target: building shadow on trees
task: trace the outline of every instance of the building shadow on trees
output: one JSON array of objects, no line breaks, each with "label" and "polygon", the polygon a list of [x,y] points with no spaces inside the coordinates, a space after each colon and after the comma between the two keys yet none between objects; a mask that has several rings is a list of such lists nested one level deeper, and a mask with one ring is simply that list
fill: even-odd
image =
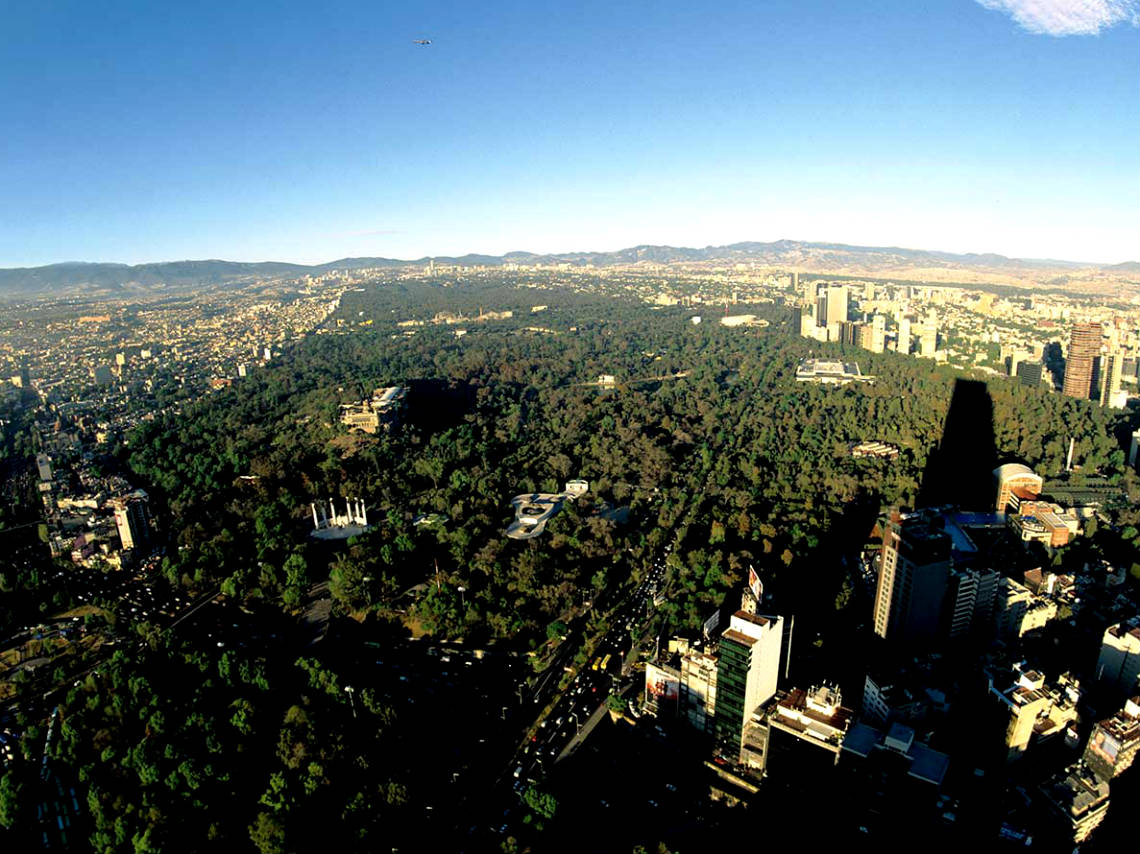
[{"label": "building shadow on trees", "polygon": [[952,504],[964,510],[983,511],[993,508],[992,472],[997,462],[993,402],[986,383],[976,380],[956,379],[940,441],[929,455],[920,486],[916,507],[920,508]]},{"label": "building shadow on trees", "polygon": [[859,625],[869,619],[869,605],[860,589],[861,558],[872,539],[881,510],[882,496],[877,490],[863,489],[844,505],[842,512],[835,517],[816,549],[804,556],[803,561],[781,579],[781,612],[796,615],[790,679],[800,686],[826,681],[837,681],[849,690],[861,681],[865,657],[864,638],[857,637]]}]

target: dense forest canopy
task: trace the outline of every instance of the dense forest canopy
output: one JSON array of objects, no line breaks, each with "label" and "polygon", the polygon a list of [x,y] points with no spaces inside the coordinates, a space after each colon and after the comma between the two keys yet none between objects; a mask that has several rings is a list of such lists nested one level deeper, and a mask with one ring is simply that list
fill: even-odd
[{"label": "dense forest canopy", "polygon": [[[362,497],[379,525],[338,558],[335,576],[353,608],[390,605],[396,596],[441,570],[453,586],[466,585],[465,612],[445,606],[442,586],[417,606],[436,632],[540,640],[545,626],[569,608],[575,596],[608,583],[607,572],[621,573],[667,539],[679,542],[677,584],[688,594],[673,601],[691,627],[708,605],[739,581],[746,562],[778,574],[808,558],[850,501],[914,506],[932,449],[939,444],[957,372],[894,354],[849,353],[877,382],[841,387],[796,383],[793,369],[814,345],[790,333],[787,311],[771,304],[752,308],[772,324],[761,329],[687,323],[691,312],[547,289],[407,281],[346,294],[341,312],[353,331],[311,337],[275,365],[206,400],[181,417],[147,425],[132,437],[127,451],[132,468],[168,500],[179,550],[165,565],[173,582],[224,583],[232,594],[274,596],[327,574],[326,565],[300,553],[311,500]],[[1121,480],[1125,466],[1120,440],[1128,416],[996,378],[988,383],[997,456],[1025,461],[1047,477],[1061,473],[1071,437],[1077,464]],[[511,495],[528,490],[555,490],[574,476],[589,480],[591,493],[552,521],[548,536],[522,543],[504,539]],[[411,387],[403,423],[376,436],[346,435],[336,408],[391,383]],[[869,438],[894,443],[903,450],[894,462],[854,459],[848,445]],[[440,310],[469,317],[461,338],[454,324],[398,327],[400,320],[429,318]],[[416,528],[410,520],[429,511],[447,516],[444,524]],[[482,310],[513,310],[514,318],[477,322]],[[616,376],[612,390],[591,384],[600,373]]]}]

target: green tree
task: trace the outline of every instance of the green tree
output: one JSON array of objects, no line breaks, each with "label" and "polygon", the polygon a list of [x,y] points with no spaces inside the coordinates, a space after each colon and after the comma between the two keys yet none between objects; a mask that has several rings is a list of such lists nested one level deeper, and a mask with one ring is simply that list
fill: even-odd
[{"label": "green tree", "polygon": [[23,796],[24,786],[17,778],[15,772],[7,771],[0,778],[0,826],[9,829],[15,827],[26,811],[26,807]]},{"label": "green tree", "polygon": [[533,787],[528,787],[523,791],[522,800],[535,816],[542,819],[552,819],[557,811],[557,800],[548,793],[540,791]]}]

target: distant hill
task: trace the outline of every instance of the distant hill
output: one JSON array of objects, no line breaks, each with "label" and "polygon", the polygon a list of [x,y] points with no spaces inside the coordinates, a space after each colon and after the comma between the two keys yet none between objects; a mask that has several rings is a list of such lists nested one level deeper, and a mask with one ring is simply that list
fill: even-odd
[{"label": "distant hill", "polygon": [[298,276],[313,271],[311,267],[280,262],[247,263],[215,260],[169,262],[135,265],[104,263],[67,262],[40,267],[0,269],[0,295],[45,295],[75,292],[106,293],[156,290],[218,284],[244,279]]},{"label": "distant hill", "polygon": [[526,265],[563,263],[601,267],[620,265],[745,263],[824,274],[885,275],[934,282],[943,281],[1022,285],[1063,283],[1076,290],[1089,290],[1083,286],[1135,284],[1140,263],[1130,262],[1109,266],[1059,260],[1013,259],[995,254],[960,254],[895,247],[871,247],[833,243],[780,240],[771,243],[747,242],[700,248],[642,245],[611,252],[578,252],[539,254],[520,251],[498,256],[474,254],[417,259],[410,261],[373,257],[345,258],[313,266],[276,262],[235,262],[219,260],[183,261],[135,265],[73,262],[30,268],[0,269],[0,297],[84,294],[126,295],[133,292],[145,293],[321,273],[336,269],[387,268],[427,264],[430,259],[443,265],[494,266],[510,263]]}]

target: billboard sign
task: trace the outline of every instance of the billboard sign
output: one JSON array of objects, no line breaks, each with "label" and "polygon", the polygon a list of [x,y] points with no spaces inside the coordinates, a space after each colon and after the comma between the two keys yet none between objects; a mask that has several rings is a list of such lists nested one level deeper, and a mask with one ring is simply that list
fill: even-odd
[{"label": "billboard sign", "polygon": [[762,583],[753,567],[749,566],[748,586],[757,602],[762,601],[763,593],[763,587]]},{"label": "billboard sign", "polygon": [[1121,745],[1117,739],[1098,726],[1094,732],[1089,746],[1094,753],[1111,764],[1115,765]]},{"label": "billboard sign", "polygon": [[703,632],[705,639],[709,638],[719,625],[720,621],[720,612],[718,608],[703,624]]},{"label": "billboard sign", "polygon": [[646,706],[656,713],[663,711],[662,707],[672,707],[671,711],[675,712],[679,695],[680,677],[677,672],[649,663],[646,667],[646,673],[645,694]]}]

